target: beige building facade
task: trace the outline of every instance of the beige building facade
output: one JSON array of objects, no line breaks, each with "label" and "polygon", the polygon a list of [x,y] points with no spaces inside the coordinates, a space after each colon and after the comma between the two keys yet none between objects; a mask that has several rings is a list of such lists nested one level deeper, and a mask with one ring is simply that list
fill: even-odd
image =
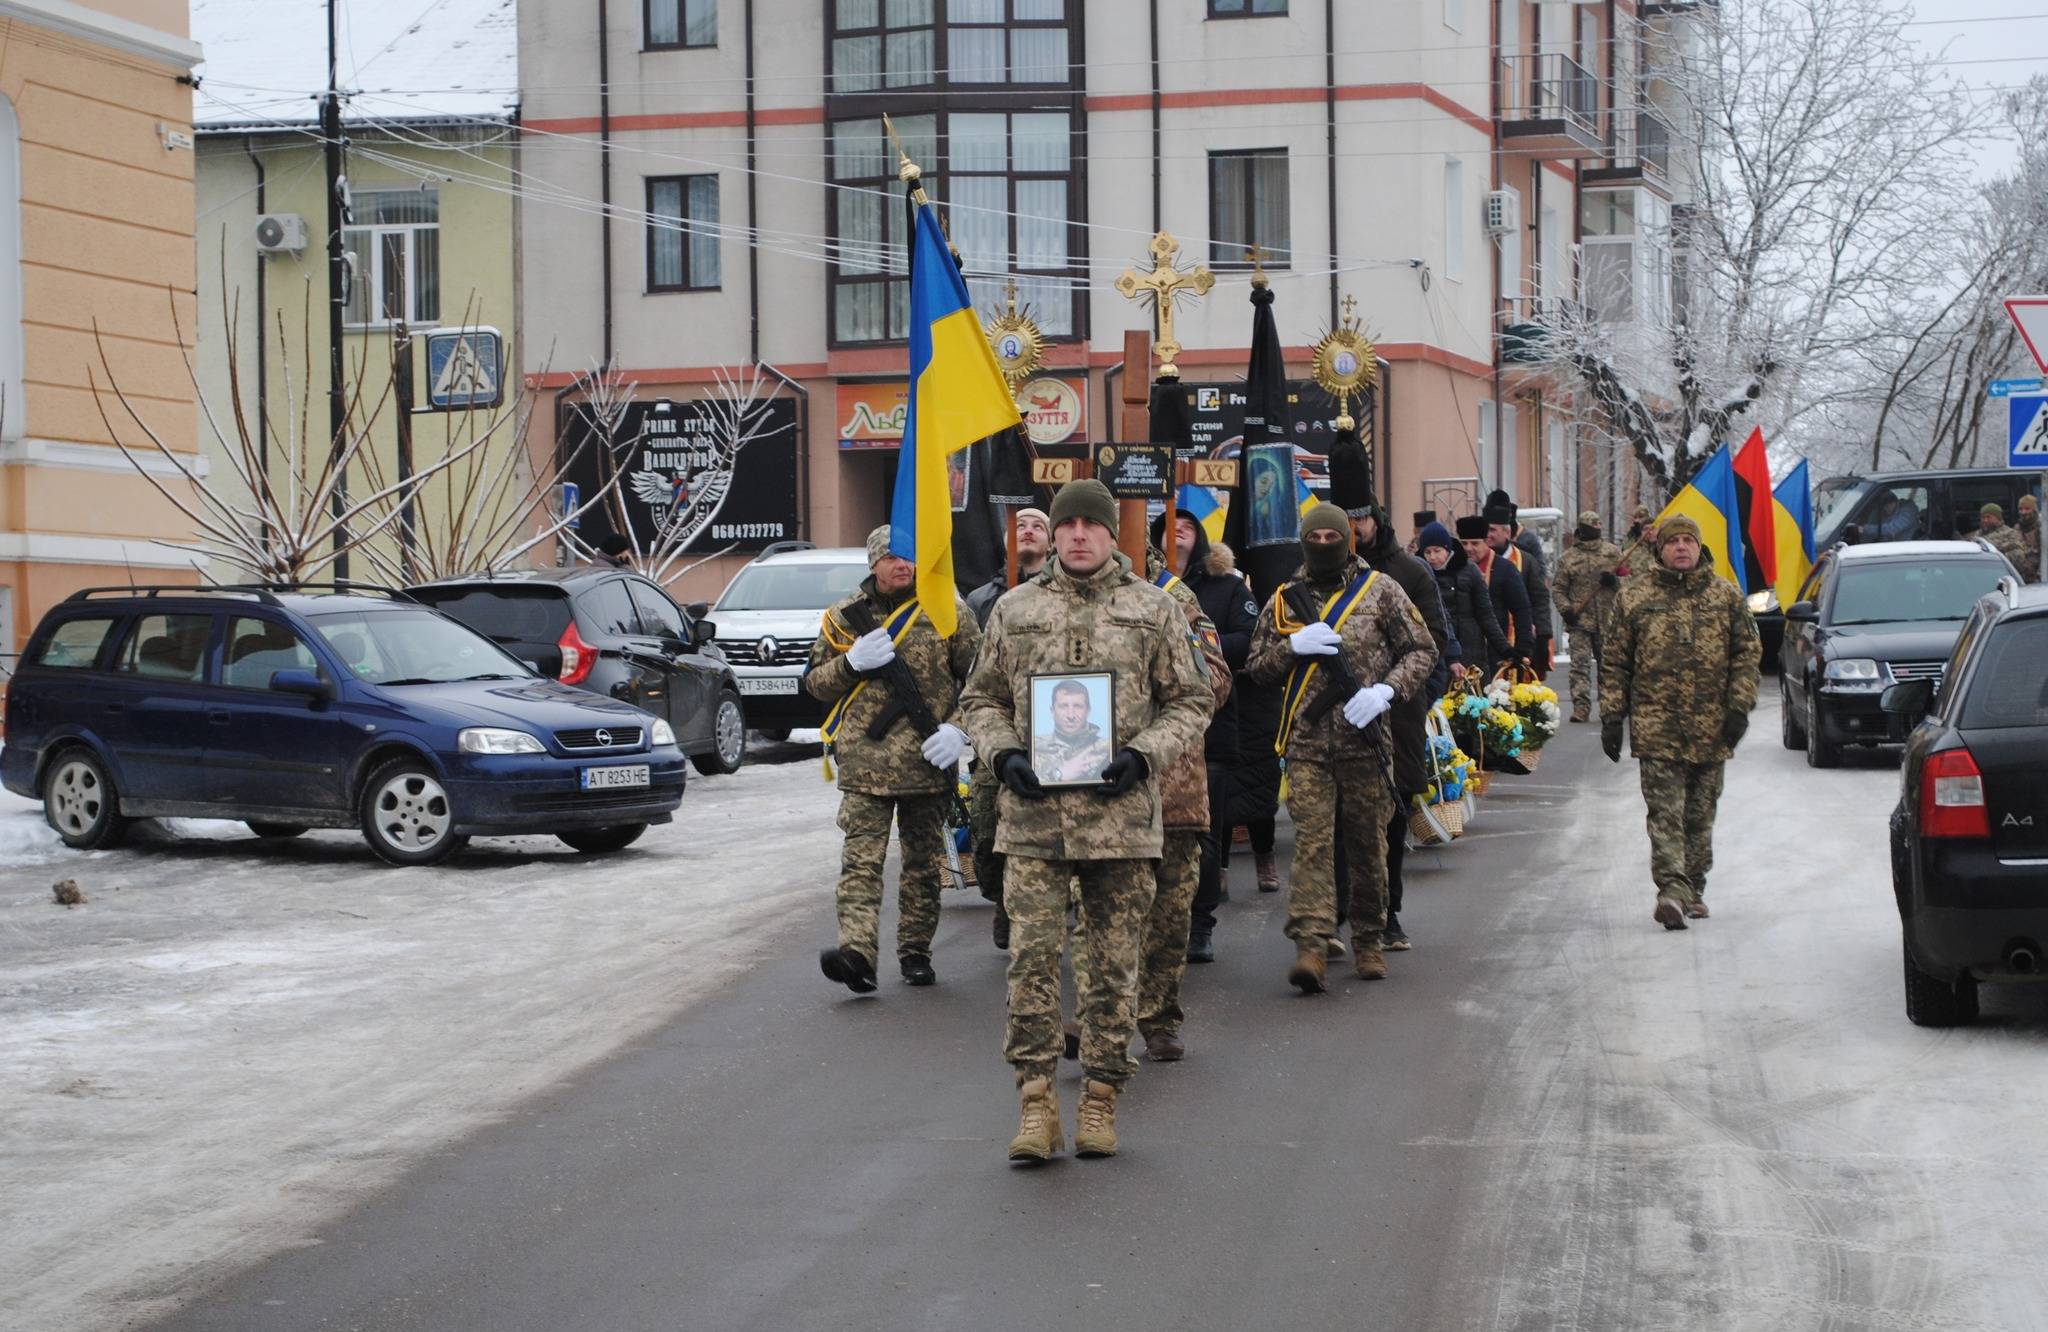
[{"label": "beige building facade", "polygon": [[106,392],[110,375],[151,430],[190,467],[199,467],[193,387],[185,365],[194,337],[194,210],[191,69],[201,60],[181,0],[0,0],[0,400],[0,653],[15,652],[44,610],[82,586],[133,582],[191,582],[198,576],[193,555],[160,544],[189,538],[188,524],[118,449],[106,419],[113,418],[123,439],[150,450],[140,463],[176,486],[185,482]]}]

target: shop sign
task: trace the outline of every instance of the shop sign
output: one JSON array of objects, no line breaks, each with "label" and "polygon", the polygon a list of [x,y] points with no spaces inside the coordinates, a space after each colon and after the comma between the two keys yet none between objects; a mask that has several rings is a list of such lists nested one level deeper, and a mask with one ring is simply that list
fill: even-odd
[{"label": "shop sign", "polygon": [[1027,381],[1017,394],[1027,432],[1034,444],[1048,446],[1065,442],[1082,430],[1085,422],[1085,401],[1083,386],[1063,379],[1046,376]]},{"label": "shop sign", "polygon": [[[716,401],[637,401],[627,405],[612,436],[609,462],[593,447],[577,453],[565,479],[586,495],[597,493],[615,468],[623,474],[615,497],[586,511],[580,532],[589,540],[614,527],[620,505],[643,550],[673,532],[683,550],[755,549],[799,536],[797,492],[797,408],[794,399],[776,398],[764,403],[765,429],[735,450],[719,428]],[[580,403],[566,425],[562,446],[565,456],[577,447],[591,421]]]}]

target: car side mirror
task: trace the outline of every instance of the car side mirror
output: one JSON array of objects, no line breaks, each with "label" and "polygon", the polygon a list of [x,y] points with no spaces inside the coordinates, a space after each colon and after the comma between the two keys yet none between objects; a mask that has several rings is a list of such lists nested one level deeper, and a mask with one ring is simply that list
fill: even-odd
[{"label": "car side mirror", "polygon": [[716,635],[717,627],[715,623],[701,618],[693,618],[692,629],[694,644],[701,647],[712,642]]},{"label": "car side mirror", "polygon": [[1816,605],[1810,600],[1800,600],[1784,609],[1783,616],[1787,622],[1810,623],[1817,623],[1819,617]]},{"label": "car side mirror", "polygon": [[322,700],[333,697],[334,688],[314,670],[292,668],[274,671],[270,678],[270,689],[275,692],[298,694]]},{"label": "car side mirror", "polygon": [[1931,711],[1936,681],[1925,679],[1900,682],[1887,686],[1880,698],[1880,708],[1884,713],[1916,722]]},{"label": "car side mirror", "polygon": [[691,620],[700,620],[709,613],[710,603],[703,601],[697,601],[688,604],[683,608]]}]

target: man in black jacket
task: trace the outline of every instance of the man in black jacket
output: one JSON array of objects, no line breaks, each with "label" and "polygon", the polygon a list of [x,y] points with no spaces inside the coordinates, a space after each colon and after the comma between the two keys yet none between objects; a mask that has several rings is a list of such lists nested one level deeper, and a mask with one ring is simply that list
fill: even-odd
[{"label": "man in black jacket", "polygon": [[[1222,899],[1222,866],[1233,822],[1232,780],[1242,761],[1238,741],[1237,687],[1212,717],[1203,742],[1208,775],[1211,828],[1203,843],[1200,873],[1192,911],[1187,961],[1200,964],[1214,960],[1212,937],[1216,922],[1215,911]],[[1202,525],[1186,513],[1176,513],[1174,543],[1181,580],[1192,590],[1218,633],[1224,658],[1235,672],[1243,670],[1259,610],[1248,586],[1226,560],[1219,560]],[[1154,547],[1166,550],[1163,512],[1151,526]]]},{"label": "man in black jacket", "polygon": [[1535,640],[1527,644],[1535,670],[1548,675],[1551,661],[1551,640],[1556,630],[1548,573],[1540,541],[1535,534],[1519,525],[1518,508],[1502,489],[1489,493],[1484,515],[1488,524],[1488,542],[1495,552],[1505,557],[1522,577],[1530,604]]},{"label": "man in black jacket", "polygon": [[1458,537],[1467,557],[1486,579],[1494,613],[1507,633],[1509,642],[1505,653],[1491,653],[1483,668],[1489,675],[1505,659],[1529,660],[1533,657],[1535,638],[1530,598],[1522,578],[1508,558],[1497,557],[1488,540],[1488,520],[1480,515],[1459,517],[1456,527]]}]

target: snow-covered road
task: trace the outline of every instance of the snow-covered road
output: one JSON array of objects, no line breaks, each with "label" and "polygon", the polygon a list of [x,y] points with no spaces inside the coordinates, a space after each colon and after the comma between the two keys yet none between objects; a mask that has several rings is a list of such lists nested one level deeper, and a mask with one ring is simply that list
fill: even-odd
[{"label": "snow-covered road", "polygon": [[[638,1036],[748,964],[791,905],[829,893],[837,845],[832,793],[812,760],[693,781],[676,820],[616,857],[582,858],[549,837],[482,841],[446,866],[426,871],[381,868],[357,835],[327,832],[264,848],[236,825],[177,821],[173,838],[143,826],[131,847],[85,856],[62,849],[30,803],[9,796],[0,808],[0,1262],[0,1325],[43,1332],[105,1326],[140,1312],[122,1293],[175,1286],[188,1272],[251,1260],[392,1178],[408,1163]],[[88,902],[70,910],[53,904],[51,882],[73,876]]]}]

